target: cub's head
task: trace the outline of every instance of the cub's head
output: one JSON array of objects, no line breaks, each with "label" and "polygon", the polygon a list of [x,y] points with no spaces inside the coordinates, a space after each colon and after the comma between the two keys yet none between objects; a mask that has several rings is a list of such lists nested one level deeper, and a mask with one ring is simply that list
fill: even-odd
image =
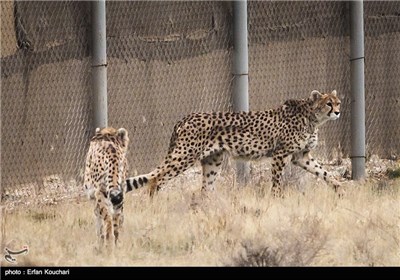
[{"label": "cub's head", "polygon": [[335,120],[339,118],[340,114],[340,108],[341,102],[337,95],[336,89],[329,93],[321,93],[315,89],[311,93],[310,98],[313,104],[313,109],[316,117],[319,123],[321,124],[329,120]]},{"label": "cub's head", "polygon": [[100,140],[104,140],[117,139],[123,147],[127,147],[129,142],[128,133],[126,129],[124,128],[119,128],[118,130],[112,127],[107,127],[103,128],[96,128],[95,133],[95,137],[94,135],[93,139]]}]

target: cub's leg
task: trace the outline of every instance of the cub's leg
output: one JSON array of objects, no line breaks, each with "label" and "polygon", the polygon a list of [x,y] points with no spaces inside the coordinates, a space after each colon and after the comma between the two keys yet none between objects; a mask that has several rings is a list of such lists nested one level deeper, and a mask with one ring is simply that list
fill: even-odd
[{"label": "cub's leg", "polygon": [[106,197],[106,193],[101,191],[96,191],[95,196],[96,201],[95,210],[94,210],[97,222],[97,232],[100,246],[103,246],[104,244],[108,245],[113,236],[112,225],[112,217],[109,212],[109,205]]},{"label": "cub's leg", "polygon": [[121,231],[124,219],[123,210],[123,206],[121,206],[121,208],[113,211],[116,211],[113,216],[113,226],[114,232],[115,244],[116,246],[119,240],[120,231]]}]

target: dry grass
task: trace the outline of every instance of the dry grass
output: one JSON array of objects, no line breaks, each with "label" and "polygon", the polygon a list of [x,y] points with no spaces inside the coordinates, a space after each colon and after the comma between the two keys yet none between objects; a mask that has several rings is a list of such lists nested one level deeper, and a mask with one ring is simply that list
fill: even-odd
[{"label": "dry grass", "polygon": [[[249,266],[400,266],[400,211],[399,194],[400,180],[391,181],[383,188],[376,188],[376,183],[367,183],[361,186],[350,184],[345,198],[340,199],[325,185],[308,187],[304,195],[295,191],[289,193],[285,199],[274,199],[267,193],[263,197],[255,187],[238,188],[221,178],[218,190],[203,199],[199,195],[200,183],[182,187],[177,179],[174,190],[160,192],[152,201],[142,192],[130,193],[126,200],[124,229],[120,246],[112,253],[99,253],[97,249],[92,202],[83,200],[54,206],[36,207],[2,214],[2,245],[17,249],[25,244],[30,247],[27,255],[17,257],[18,265],[41,266]],[[2,266],[10,265],[2,259]]]}]

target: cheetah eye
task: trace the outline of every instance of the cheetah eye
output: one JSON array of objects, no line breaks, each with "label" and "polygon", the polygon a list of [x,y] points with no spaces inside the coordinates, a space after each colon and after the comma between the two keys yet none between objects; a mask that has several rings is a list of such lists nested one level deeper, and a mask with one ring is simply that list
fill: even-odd
[{"label": "cheetah eye", "polygon": [[327,102],[327,106],[328,106],[332,107],[332,103],[331,102]]}]

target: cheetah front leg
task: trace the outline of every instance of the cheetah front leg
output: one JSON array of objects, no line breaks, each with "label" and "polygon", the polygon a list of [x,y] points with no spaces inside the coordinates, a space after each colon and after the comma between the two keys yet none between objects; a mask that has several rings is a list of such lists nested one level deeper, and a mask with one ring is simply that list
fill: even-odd
[{"label": "cheetah front leg", "polygon": [[287,163],[288,161],[288,154],[286,153],[278,153],[273,156],[272,161],[272,187],[271,191],[274,197],[283,197],[283,191],[281,185],[282,175],[283,169]]},{"label": "cheetah front leg", "polygon": [[307,151],[303,151],[299,152],[293,154],[292,159],[292,163],[304,169],[320,178],[321,178],[334,188],[335,192],[337,192],[341,197],[344,193],[344,190],[339,182],[333,178],[333,177],[329,172],[322,168],[322,166],[311,156],[310,152],[306,150]]},{"label": "cheetah front leg", "polygon": [[218,153],[213,154],[201,160],[203,177],[202,186],[202,191],[213,190],[214,190],[214,182],[215,182],[219,172],[220,171],[223,158],[223,154],[222,152],[218,152]]}]

